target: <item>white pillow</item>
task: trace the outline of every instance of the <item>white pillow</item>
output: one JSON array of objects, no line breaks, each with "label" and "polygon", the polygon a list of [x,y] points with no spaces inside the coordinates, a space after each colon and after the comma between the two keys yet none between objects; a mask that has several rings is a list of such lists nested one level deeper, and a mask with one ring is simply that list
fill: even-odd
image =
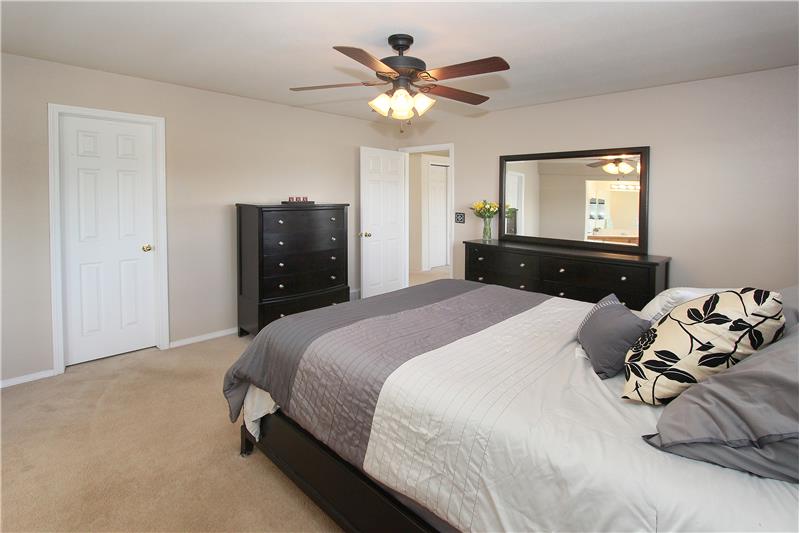
[{"label": "white pillow", "polygon": [[654,322],[660,319],[672,309],[677,306],[688,301],[707,295],[730,289],[720,288],[705,288],[683,287],[677,287],[664,290],[654,298],[641,310],[640,314],[643,318],[648,319]]}]

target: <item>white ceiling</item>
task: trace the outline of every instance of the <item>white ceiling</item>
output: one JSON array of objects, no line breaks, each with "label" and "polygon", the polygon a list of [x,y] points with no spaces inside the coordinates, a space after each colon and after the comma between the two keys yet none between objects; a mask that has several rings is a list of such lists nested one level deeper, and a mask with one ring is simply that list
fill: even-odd
[{"label": "white ceiling", "polygon": [[441,120],[454,115],[466,116],[527,105],[793,65],[798,63],[798,2],[596,3],[420,4],[156,3],[2,2],[2,50],[6,52],[360,118],[386,121],[370,111],[365,102],[381,90],[361,87],[299,93],[288,91],[288,87],[374,79],[370,71],[331,48],[334,44],[362,47],[380,58],[391,54],[385,38],[392,33],[410,33],[417,41],[408,54],[424,59],[431,68],[494,55],[505,57],[512,70],[443,83],[490,96],[491,100],[477,107],[440,99],[426,120]]}]

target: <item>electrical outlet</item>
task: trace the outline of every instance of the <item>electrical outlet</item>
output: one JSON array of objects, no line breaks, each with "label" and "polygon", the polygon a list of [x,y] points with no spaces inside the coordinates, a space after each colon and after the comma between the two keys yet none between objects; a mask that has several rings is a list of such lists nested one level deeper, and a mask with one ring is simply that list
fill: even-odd
[{"label": "electrical outlet", "polygon": [[461,212],[456,212],[455,215],[455,223],[462,224],[466,223],[465,222],[465,213]]}]

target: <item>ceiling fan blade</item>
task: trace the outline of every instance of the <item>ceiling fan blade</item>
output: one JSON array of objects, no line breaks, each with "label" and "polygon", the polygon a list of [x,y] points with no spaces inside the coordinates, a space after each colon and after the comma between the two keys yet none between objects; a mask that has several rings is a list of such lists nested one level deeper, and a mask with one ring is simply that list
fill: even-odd
[{"label": "ceiling fan blade", "polygon": [[313,86],[297,87],[290,88],[291,91],[303,91],[323,89],[340,88],[346,87],[365,86],[374,86],[387,84],[387,82],[380,80],[374,81],[369,81],[349,83]]},{"label": "ceiling fan blade", "polygon": [[601,161],[597,161],[586,165],[588,167],[595,168],[600,167],[608,163],[610,161],[602,160]]},{"label": "ceiling fan blade", "polygon": [[333,46],[334,49],[356,61],[366,66],[377,73],[381,73],[392,78],[396,78],[400,74],[385,64],[368,52],[359,48],[343,46]]},{"label": "ceiling fan blade", "polygon": [[506,61],[500,57],[495,56],[458,64],[432,69],[419,73],[419,79],[426,81],[438,81],[487,73],[508,70],[510,67]]},{"label": "ceiling fan blade", "polygon": [[486,96],[440,85],[427,85],[425,86],[417,86],[421,92],[433,94],[442,97],[474,105],[478,105],[488,100],[489,96]]}]

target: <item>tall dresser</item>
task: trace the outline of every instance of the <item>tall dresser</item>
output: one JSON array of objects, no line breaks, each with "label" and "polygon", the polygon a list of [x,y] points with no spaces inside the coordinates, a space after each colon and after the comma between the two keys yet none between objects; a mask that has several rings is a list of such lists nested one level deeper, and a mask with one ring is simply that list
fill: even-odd
[{"label": "tall dresser", "polygon": [[287,315],[348,301],[349,291],[347,276],[347,204],[301,204],[263,205],[237,204],[238,276],[238,321],[239,335],[256,334],[269,323]]},{"label": "tall dresser", "polygon": [[490,241],[474,240],[465,242],[465,279],[499,285],[595,303],[612,292],[630,308],[639,310],[657,294],[667,288],[669,257],[659,256],[615,253],[498,240]]}]

